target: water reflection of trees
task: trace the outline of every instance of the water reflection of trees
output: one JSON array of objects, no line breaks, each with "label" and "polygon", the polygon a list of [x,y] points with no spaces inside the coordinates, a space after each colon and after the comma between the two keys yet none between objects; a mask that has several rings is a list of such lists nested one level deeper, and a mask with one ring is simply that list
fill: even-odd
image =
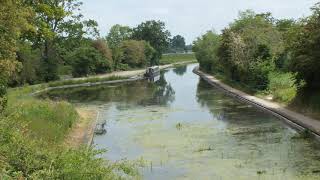
[{"label": "water reflection of trees", "polygon": [[271,116],[262,112],[255,108],[253,108],[249,105],[245,103],[239,101],[233,98],[228,96],[223,92],[217,89],[215,89],[209,84],[202,80],[198,83],[197,92],[197,101],[202,107],[207,108],[215,119],[226,121],[228,124],[226,125],[232,125],[234,124],[244,126],[248,126],[266,123],[270,122],[265,120],[270,118]]},{"label": "water reflection of trees", "polygon": [[196,97],[198,102],[203,108],[207,108],[211,113],[214,119],[223,120],[228,118],[225,117],[227,113],[225,112],[226,110],[224,105],[224,101],[220,100],[223,98],[221,93],[220,93],[217,91],[212,90],[212,86],[202,80],[200,80],[197,88],[197,92]]},{"label": "water reflection of trees", "polygon": [[174,73],[180,76],[183,76],[187,71],[187,65],[183,65],[181,66],[175,67],[173,70]]},{"label": "water reflection of trees", "polygon": [[160,75],[160,79],[156,83],[150,84],[150,97],[148,98],[143,99],[139,104],[142,105],[166,105],[169,103],[173,102],[175,98],[175,92],[170,83],[167,82],[165,78],[165,72],[162,72]]},{"label": "water reflection of trees", "polygon": [[164,73],[161,73],[160,80],[155,83],[149,83],[146,81],[138,81],[134,82],[124,83],[109,85],[105,85],[90,87],[70,88],[68,89],[54,90],[40,96],[40,97],[44,98],[48,98],[56,100],[66,100],[74,103],[99,104],[104,104],[108,102],[118,102],[122,104],[133,105],[166,105],[174,100],[175,96],[174,90],[172,87],[165,79]]}]

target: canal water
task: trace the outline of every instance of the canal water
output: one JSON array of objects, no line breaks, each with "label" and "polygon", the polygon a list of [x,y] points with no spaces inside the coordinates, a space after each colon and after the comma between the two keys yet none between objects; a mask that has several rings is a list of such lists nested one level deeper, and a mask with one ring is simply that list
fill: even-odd
[{"label": "canal water", "polygon": [[102,157],[114,161],[129,160],[141,162],[140,172],[144,179],[277,179],[320,179],[320,146],[318,142],[297,132],[275,117],[228,96],[223,92],[209,85],[192,72],[196,64],[192,64],[169,69],[162,72],[160,80],[154,83],[143,81],[76,89],[69,89],[49,92],[47,95],[52,98],[66,99],[78,105],[93,106],[99,109],[99,119],[106,120],[107,134],[94,137],[95,148],[104,148],[108,150]]}]

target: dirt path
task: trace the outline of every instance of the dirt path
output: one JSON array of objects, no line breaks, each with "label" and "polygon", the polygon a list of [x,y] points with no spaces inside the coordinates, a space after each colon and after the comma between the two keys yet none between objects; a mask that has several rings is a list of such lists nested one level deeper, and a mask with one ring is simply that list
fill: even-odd
[{"label": "dirt path", "polygon": [[200,71],[198,67],[194,69],[194,73],[198,74],[201,78],[205,80],[212,85],[223,90],[227,92],[229,95],[251,104],[265,111],[269,112],[278,117],[282,119],[289,124],[298,129],[303,130],[307,129],[308,130],[317,137],[320,138],[320,121],[306,116],[302,114],[289,110],[283,106],[277,103],[268,101],[254,96],[249,95],[243,92],[233,88],[225,84],[213,76]]},{"label": "dirt path", "polygon": [[92,108],[80,107],[82,108],[76,108],[77,111],[79,115],[79,118],[75,125],[71,130],[68,136],[66,137],[65,144],[71,147],[79,147],[77,146],[88,144],[88,146],[90,146],[94,133],[95,124],[97,117],[98,111]]}]

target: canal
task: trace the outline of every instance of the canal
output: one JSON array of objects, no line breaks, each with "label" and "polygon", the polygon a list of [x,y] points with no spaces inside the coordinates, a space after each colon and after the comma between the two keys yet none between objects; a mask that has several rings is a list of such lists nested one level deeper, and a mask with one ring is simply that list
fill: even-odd
[{"label": "canal", "polygon": [[223,92],[209,85],[192,72],[196,64],[191,64],[164,70],[161,74],[160,80],[154,84],[143,81],[83,88],[60,90],[49,92],[48,96],[54,98],[65,99],[80,106],[91,106],[99,109],[99,119],[107,121],[106,128],[108,132],[104,135],[94,137],[95,148],[104,148],[108,150],[102,157],[113,161],[117,161],[126,159],[141,162],[140,171],[144,179],[320,179],[320,144],[315,140],[307,137],[291,128],[275,117],[258,109],[228,96]]}]

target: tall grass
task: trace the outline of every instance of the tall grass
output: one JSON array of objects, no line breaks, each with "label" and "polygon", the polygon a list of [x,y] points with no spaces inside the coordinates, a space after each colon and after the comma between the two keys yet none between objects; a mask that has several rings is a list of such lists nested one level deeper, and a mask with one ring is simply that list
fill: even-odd
[{"label": "tall grass", "polygon": [[33,138],[42,139],[47,142],[54,143],[58,143],[63,141],[70,128],[71,128],[78,118],[78,115],[74,107],[70,104],[66,102],[55,102],[48,100],[29,99],[25,99],[17,102],[13,106],[9,107],[12,111],[11,113],[17,114],[16,121],[23,123],[25,123],[29,133]]}]

